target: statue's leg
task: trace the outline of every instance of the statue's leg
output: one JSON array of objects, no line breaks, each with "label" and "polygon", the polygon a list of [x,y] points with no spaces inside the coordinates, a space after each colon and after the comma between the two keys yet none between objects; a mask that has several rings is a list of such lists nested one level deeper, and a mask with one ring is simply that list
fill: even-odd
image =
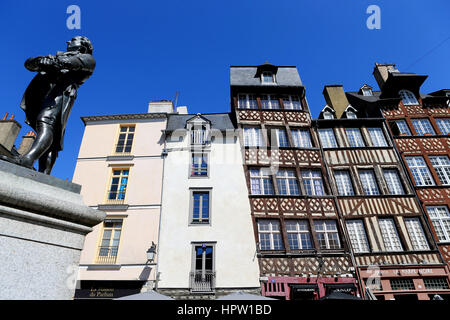
[{"label": "statue's leg", "polygon": [[52,144],[53,140],[53,126],[50,125],[44,122],[37,122],[37,137],[33,143],[29,151],[19,159],[22,165],[28,167],[32,167],[35,161],[43,156],[48,151]]},{"label": "statue's leg", "polygon": [[51,149],[48,151],[39,158],[39,171],[44,173],[50,175],[51,172],[56,160],[58,153],[57,151],[53,149],[52,151]]}]

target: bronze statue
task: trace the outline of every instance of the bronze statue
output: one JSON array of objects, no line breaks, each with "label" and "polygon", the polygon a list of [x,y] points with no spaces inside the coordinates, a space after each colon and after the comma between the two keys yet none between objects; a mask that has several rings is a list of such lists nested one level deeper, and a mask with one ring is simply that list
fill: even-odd
[{"label": "bronze statue", "polygon": [[92,55],[93,47],[89,39],[80,35],[67,42],[67,52],[59,52],[55,55],[41,56],[27,59],[24,66],[29,70],[38,73],[31,82],[25,92],[20,106],[24,110],[26,117],[25,122],[31,126],[36,132],[37,136],[29,151],[23,155],[9,158],[0,155],[1,159],[32,169],[35,161],[39,159],[39,171],[50,174],[58,154],[63,148],[65,127],[77,94],[78,87],[86,81],[93,73],[96,63]]}]

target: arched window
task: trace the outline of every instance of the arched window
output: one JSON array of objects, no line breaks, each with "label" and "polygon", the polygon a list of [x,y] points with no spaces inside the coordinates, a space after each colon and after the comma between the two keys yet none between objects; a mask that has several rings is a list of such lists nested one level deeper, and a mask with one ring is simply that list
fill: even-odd
[{"label": "arched window", "polygon": [[324,119],[334,119],[334,117],[333,113],[329,111],[325,111],[323,114]]},{"label": "arched window", "polygon": [[411,91],[407,90],[400,90],[399,93],[399,95],[402,99],[404,105],[415,105],[419,104],[417,99],[415,96]]}]

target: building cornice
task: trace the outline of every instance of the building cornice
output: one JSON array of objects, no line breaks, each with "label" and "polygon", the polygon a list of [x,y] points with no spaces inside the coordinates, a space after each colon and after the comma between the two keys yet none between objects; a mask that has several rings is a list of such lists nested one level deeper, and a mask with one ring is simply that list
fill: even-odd
[{"label": "building cornice", "polygon": [[150,119],[167,118],[167,113],[140,113],[138,114],[125,114],[111,115],[107,115],[91,116],[81,117],[81,119],[85,125],[89,122],[105,121],[116,120],[131,120]]}]

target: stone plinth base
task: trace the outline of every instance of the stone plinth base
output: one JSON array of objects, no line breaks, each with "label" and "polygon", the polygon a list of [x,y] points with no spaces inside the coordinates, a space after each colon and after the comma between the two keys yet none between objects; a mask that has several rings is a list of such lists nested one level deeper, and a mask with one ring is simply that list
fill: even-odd
[{"label": "stone plinth base", "polygon": [[101,222],[105,218],[105,213],[88,207],[84,205],[80,193],[80,186],[0,160],[0,299],[73,299],[77,277],[79,260],[84,241],[85,235],[91,231],[93,226]]}]

